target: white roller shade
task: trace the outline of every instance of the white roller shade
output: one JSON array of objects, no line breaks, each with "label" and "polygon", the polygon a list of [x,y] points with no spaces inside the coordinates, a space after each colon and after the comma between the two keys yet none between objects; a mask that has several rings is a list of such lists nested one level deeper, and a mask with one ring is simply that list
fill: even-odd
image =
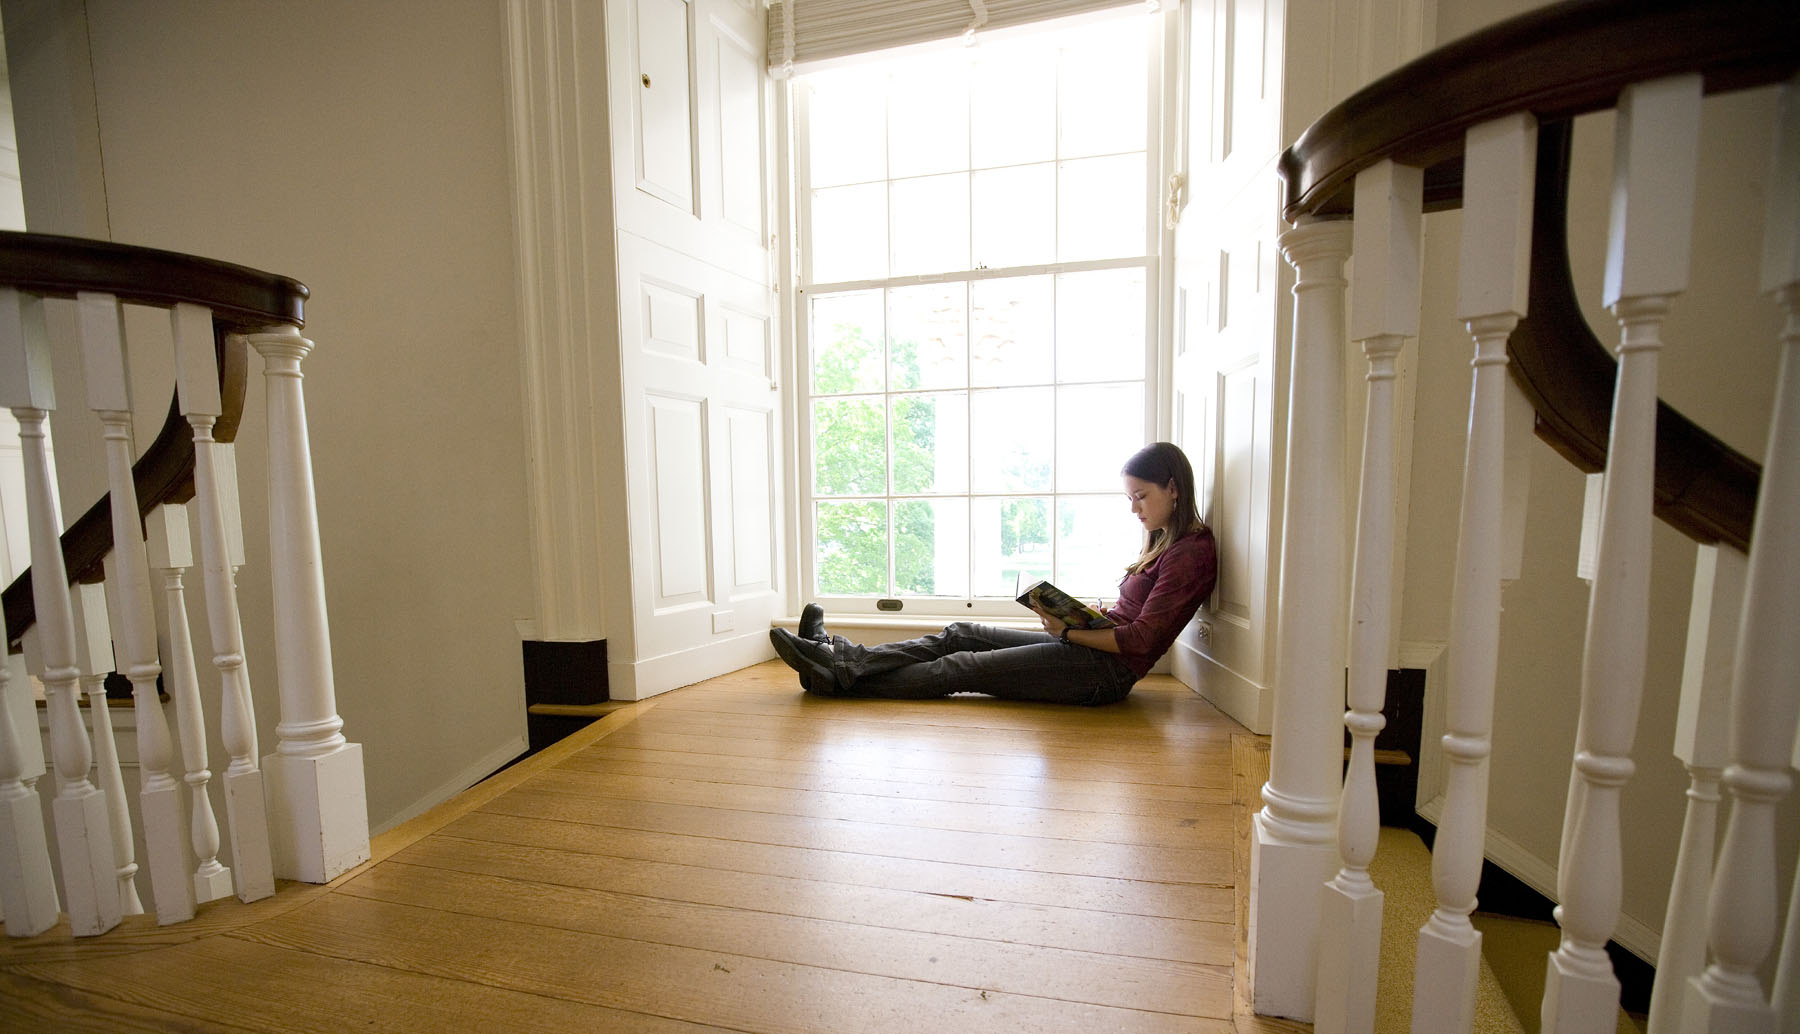
[{"label": "white roller shade", "polygon": [[776,76],[784,76],[797,67],[852,55],[953,38],[975,30],[1003,28],[1125,6],[1160,6],[1144,0],[772,0],[768,13],[768,61]]}]

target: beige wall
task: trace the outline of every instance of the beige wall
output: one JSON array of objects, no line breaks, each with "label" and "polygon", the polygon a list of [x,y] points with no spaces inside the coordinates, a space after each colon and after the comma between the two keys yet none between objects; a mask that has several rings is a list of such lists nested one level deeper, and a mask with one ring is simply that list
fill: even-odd
[{"label": "beige wall", "polygon": [[[1496,694],[1489,813],[1490,833],[1511,841],[1549,871],[1556,863],[1576,723],[1588,589],[1575,575],[1584,479],[1546,445],[1533,443],[1524,574],[1503,591],[1501,665]],[[1770,408],[1779,319],[1773,300],[1757,295],[1753,263],[1759,246],[1773,96],[1768,90],[1706,101],[1692,280],[1667,324],[1660,371],[1662,396],[1740,450],[1761,456]],[[1460,216],[1447,212],[1427,218],[1423,316],[1401,636],[1408,641],[1447,640],[1461,471],[1466,432],[1471,342],[1454,318]],[[1671,752],[1694,560],[1694,544],[1658,521],[1653,539],[1652,610],[1644,702],[1637,731],[1636,774],[1624,791],[1625,867],[1624,915],[1653,931],[1660,929],[1685,807],[1686,774]],[[1614,119],[1607,114],[1578,121],[1569,232],[1576,285],[1599,339],[1616,345],[1617,327],[1600,306]],[[1441,0],[1438,10],[1439,38],[1445,41],[1534,4],[1470,0]],[[1784,816],[1784,865],[1791,865],[1800,808],[1790,797]]]},{"label": "beige wall", "polygon": [[[87,0],[95,122],[104,164],[104,220],[115,240],[201,254],[294,276],[312,288],[307,334],[318,346],[304,367],[339,705],[348,738],[365,746],[370,821],[377,830],[453,793],[523,749],[524,719],[520,649],[513,621],[532,614],[500,5],[490,0],[311,0],[307,3]],[[239,449],[251,565],[239,577],[262,749],[273,750],[277,701],[266,557],[265,449],[260,362],[253,359],[252,390]],[[167,360],[134,358],[136,382],[156,381]],[[208,649],[203,608],[190,606],[203,657]],[[28,207],[34,157],[21,130]],[[167,374],[138,400],[168,398]],[[10,20],[41,0],[8,0]],[[64,407],[81,405],[79,392],[60,392]]]}]

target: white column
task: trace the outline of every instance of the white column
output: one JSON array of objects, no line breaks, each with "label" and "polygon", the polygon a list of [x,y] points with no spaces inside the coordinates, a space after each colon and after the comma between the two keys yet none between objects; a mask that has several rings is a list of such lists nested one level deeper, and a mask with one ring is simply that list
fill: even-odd
[{"label": "white column", "polygon": [[[11,937],[32,937],[56,925],[60,911],[38,793],[24,781],[24,749],[8,693],[29,691],[25,684],[12,685],[13,664],[0,662],[0,915],[4,916],[6,932]],[[35,723],[28,733],[36,739]]]},{"label": "white column", "polygon": [[1529,115],[1516,114],[1471,128],[1466,138],[1458,313],[1475,340],[1470,410],[1451,613],[1450,664],[1444,754],[1448,766],[1446,801],[1433,852],[1433,877],[1438,905],[1418,935],[1412,1030],[1417,1033],[1471,1031],[1481,938],[1470,922],[1484,853],[1493,699],[1498,651],[1503,545],[1507,336],[1525,313],[1535,166],[1536,122]]},{"label": "white column", "polygon": [[111,295],[84,293],[78,297],[78,322],[90,407],[98,413],[104,427],[114,552],[109,574],[117,606],[110,608],[117,668],[132,682],[138,746],[140,816],[144,826],[147,858],[158,919],[161,925],[185,921],[194,915],[185,819],[179,786],[171,773],[173,746],[157,682],[162,670],[157,658],[156,628],[145,545],[131,466],[136,456],[132,441],[129,385],[119,304]]},{"label": "white column", "polygon": [[[274,889],[263,775],[257,763],[252,688],[244,645],[234,572],[243,562],[234,464],[219,460],[230,448],[214,442],[212,430],[222,410],[211,314],[204,307],[184,304],[171,309],[171,329],[175,345],[179,403],[194,432],[195,470],[195,514],[200,530],[208,622],[214,653],[212,660],[220,676],[220,724],[222,741],[231,758],[223,779],[238,897],[247,902],[271,895]],[[186,511],[179,521],[185,549]]]},{"label": "white column", "polygon": [[269,445],[269,508],[272,582],[276,631],[276,661],[281,707],[277,750],[262,761],[269,781],[277,875],[309,882],[324,883],[370,857],[361,745],[345,741],[336,707],[316,508],[300,364],[314,346],[294,328],[284,328],[277,332],[252,335],[247,340],[264,357]]},{"label": "white column", "polygon": [[1350,609],[1348,707],[1344,720],[1352,738],[1352,752],[1339,806],[1337,837],[1342,866],[1322,895],[1314,1027],[1319,1034],[1368,1034],[1374,1026],[1383,898],[1367,872],[1376,852],[1380,822],[1373,743],[1386,722],[1382,714],[1388,668],[1394,540],[1394,387],[1397,357],[1405,339],[1418,334],[1420,295],[1420,246],[1422,223],[1422,171],[1386,161],[1357,175],[1353,245],[1358,270],[1352,288],[1350,337],[1361,343],[1368,362],[1366,411]]},{"label": "white column", "polygon": [[1692,979],[1680,1030],[1732,1031],[1736,1034],[1768,1034],[1776,1029],[1776,1016],[1756,976],[1775,939],[1778,880],[1774,841],[1776,808],[1793,786],[1789,770],[1800,700],[1800,636],[1794,635],[1793,616],[1800,611],[1800,80],[1799,76],[1783,87],[1765,237],[1761,288],[1775,294],[1786,313],[1772,419],[1750,543],[1744,610],[1732,686],[1730,763],[1723,776],[1731,807],[1709,904],[1709,943],[1712,961],[1702,975]]},{"label": "white column", "polygon": [[19,423],[31,544],[33,595],[44,665],[42,676],[49,713],[53,766],[58,778],[58,792],[52,804],[66,908],[75,936],[98,935],[118,924],[121,915],[105,796],[90,782],[91,748],[79,714],[73,616],[60,539],[62,526],[46,448],[48,411],[55,407],[41,300],[10,288],[0,288],[0,404],[10,407]]},{"label": "white column", "polygon": [[1649,1034],[1680,1034],[1680,1014],[1689,979],[1704,970],[1706,941],[1706,904],[1713,873],[1720,778],[1727,753],[1730,678],[1742,605],[1746,557],[1729,546],[1703,545],[1696,549],[1696,567],[1673,754],[1683,762],[1690,780],[1682,837],[1664,920],[1648,1019]]},{"label": "white column", "polygon": [[1296,270],[1281,590],[1276,626],[1278,672],[1272,722],[1271,772],[1253,828],[1248,966],[1256,1014],[1311,1020],[1314,1003],[1319,894],[1338,866],[1334,822],[1341,776],[1344,651],[1343,351],[1347,344],[1343,268],[1351,243],[1351,225],[1338,221],[1301,224],[1280,236],[1284,257]]},{"label": "white column", "polygon": [[94,775],[106,799],[122,915],[135,915],[144,912],[135,884],[137,869],[131,824],[106,693],[105,680],[114,667],[106,587],[103,583],[86,583],[73,586],[79,669],[89,704],[90,729],[95,756]]},{"label": "white column", "polygon": [[151,569],[162,571],[168,639],[164,684],[175,707],[177,728],[185,772],[183,779],[189,790],[189,833],[195,864],[192,880],[197,904],[223,898],[231,892],[231,872],[218,861],[220,834],[207,791],[211,776],[207,763],[206,733],[182,575],[193,561],[184,506],[162,505],[153,510],[146,524]]},{"label": "white column", "polygon": [[1594,581],[1590,596],[1583,662],[1580,718],[1558,878],[1560,945],[1548,959],[1541,1019],[1544,1034],[1574,1034],[1611,1028],[1617,1021],[1619,985],[1604,947],[1617,925],[1622,882],[1620,792],[1636,768],[1631,755],[1642,694],[1648,628],[1650,544],[1654,476],[1658,354],[1662,346],[1662,323],[1672,299],[1687,286],[1702,83],[1694,74],[1627,86],[1618,105],[1611,228],[1603,299],[1620,322],[1621,334]]}]

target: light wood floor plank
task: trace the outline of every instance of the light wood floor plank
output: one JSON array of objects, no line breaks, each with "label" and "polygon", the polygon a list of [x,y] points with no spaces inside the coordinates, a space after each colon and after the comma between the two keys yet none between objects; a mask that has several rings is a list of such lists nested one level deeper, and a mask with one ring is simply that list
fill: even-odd
[{"label": "light wood floor plank", "polygon": [[632,894],[759,912],[774,912],[846,923],[1099,953],[1215,965],[1232,950],[1233,927],[1229,922],[1128,915],[1065,906],[1037,905],[699,867],[435,835],[396,855],[394,861],[473,874],[506,876],[569,887],[622,890]]},{"label": "light wood floor plank", "polygon": [[912,827],[869,821],[820,819],[717,808],[570,796],[524,787],[485,805],[484,811],[540,819],[581,822],[601,826],[713,837],[724,840],[826,849],[866,855],[949,861],[1000,868],[1075,875],[1114,876],[1138,881],[1224,883],[1231,879],[1230,845],[1220,844],[1183,849],[1082,842],[991,833],[972,833]]},{"label": "light wood floor plank", "polygon": [[1017,871],[934,859],[895,858],[648,831],[599,827],[577,822],[551,821],[478,811],[444,828],[445,835],[736,871],[791,876],[822,882],[884,887],[961,898],[1041,905],[1057,905],[1131,915],[1230,921],[1232,914],[1232,885],[1228,880],[1205,885],[1141,882],[1111,876],[1099,877]]},{"label": "light wood floor plank", "polygon": [[817,741],[810,743],[787,743],[747,740],[729,736],[645,730],[639,722],[608,738],[612,745],[719,755],[883,765],[891,768],[962,772],[981,775],[1003,775],[1177,786],[1216,785],[1209,780],[1228,778],[1221,768],[1229,762],[1222,759],[1217,775],[1188,764],[1141,764],[1124,758],[1131,755],[1121,752],[1120,760],[1042,759],[1020,754],[985,754],[944,751],[919,745],[914,737],[886,743]]},{"label": "light wood floor plank", "polygon": [[345,887],[346,893],[377,901],[642,942],[839,971],[1053,998],[1063,1001],[1178,1014],[1228,1018],[1232,1009],[1229,968],[1008,943],[969,935],[948,936],[607,891],[556,886],[523,879],[440,871],[428,879],[397,864],[368,872]]},{"label": "light wood floor plank", "polygon": [[[873,1034],[916,1034],[921,1030],[1115,1031],[1190,1031],[1205,1028],[1201,1018],[1079,1004],[988,989],[909,980],[791,964],[742,955],[659,944],[373,901],[341,893],[234,935],[408,971],[460,979],[578,1002],[772,1034],[835,1034],[856,1030]],[[1215,1030],[1230,1030],[1227,1020],[1214,1023]]]},{"label": "light wood floor plank", "polygon": [[1229,839],[1231,828],[1230,805],[1195,805],[1185,817],[1152,817],[1115,813],[1087,813],[1028,807],[912,800],[811,788],[803,791],[654,776],[633,776],[573,770],[563,767],[537,778],[533,789],[579,797],[707,807],[820,819],[878,820],[882,823],[948,831],[994,833],[1104,843],[1190,849]]},{"label": "light wood floor plank", "polygon": [[1121,704],[1090,710],[966,697],[942,701],[827,700],[799,693],[787,668],[772,662],[631,705],[373,841],[371,860],[325,887],[283,884],[275,898],[248,906],[229,900],[207,904],[194,922],[163,928],[136,916],[107,937],[73,940],[64,927],[31,939],[0,938],[0,1029],[231,1031],[642,1031],[648,1034],[924,1034],[928,1032],[1267,1032],[1289,1029],[1248,1016],[1241,1001],[1243,848],[1256,777],[1232,769],[1257,764],[1256,739],[1170,678],[1148,678]]},{"label": "light wood floor plank", "polygon": [[825,790],[881,797],[1088,812],[1183,818],[1193,814],[1193,805],[1231,804],[1231,789],[1206,787],[1172,788],[1167,796],[1151,796],[1143,784],[1064,781],[1010,777],[982,779],[957,774],[772,759],[753,759],[625,748],[600,744],[564,761],[557,767],[580,771],[637,776],[649,776],[800,790]]},{"label": "light wood floor plank", "polygon": [[493,987],[440,975],[429,975],[236,938],[220,938],[138,955],[120,966],[82,971],[66,965],[33,966],[32,973],[60,979],[93,994],[119,996],[157,1015],[171,1016],[174,1010],[193,1011],[175,1025],[147,1029],[161,1030],[192,1029],[325,1034],[367,1029],[388,1034],[440,1034],[464,1031],[488,1031],[524,1034],[565,1034],[572,1031],[631,1031],[646,1034],[703,1034],[724,1029]]},{"label": "light wood floor plank", "polygon": [[658,709],[653,726],[661,730],[686,727],[753,735],[763,738],[796,733],[811,740],[819,737],[823,728],[834,740],[860,736],[890,739],[909,729],[930,737],[934,745],[980,753],[1019,753],[1035,756],[1105,757],[1127,745],[1143,759],[1180,762],[1209,751],[1229,752],[1230,734],[1226,729],[1204,726],[1159,731],[1150,737],[1142,727],[1106,729],[1071,720],[1083,712],[1065,708],[1059,718],[1034,727],[975,727],[955,721],[956,715],[944,715],[929,723],[900,721],[887,714],[887,701],[844,701],[784,708],[767,698],[733,694],[690,698]]}]

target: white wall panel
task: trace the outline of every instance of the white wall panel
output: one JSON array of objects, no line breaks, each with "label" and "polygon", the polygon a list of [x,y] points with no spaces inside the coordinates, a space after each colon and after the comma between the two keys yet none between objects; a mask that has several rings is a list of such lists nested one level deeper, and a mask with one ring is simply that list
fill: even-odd
[{"label": "white wall panel", "polygon": [[733,596],[748,591],[771,590],[774,565],[774,526],[770,517],[774,511],[772,451],[774,412],[727,410],[725,416],[727,427],[732,544]]},{"label": "white wall panel", "polygon": [[698,363],[702,357],[703,326],[700,297],[686,290],[647,279],[640,282],[644,316],[643,348]]},{"label": "white wall panel", "polygon": [[726,221],[760,238],[765,234],[765,208],[763,200],[767,192],[762,159],[763,111],[761,102],[762,60],[758,47],[739,38],[717,20],[713,24],[717,50],[717,108],[719,115],[721,194],[721,215]]},{"label": "white wall panel", "polygon": [[701,400],[649,394],[647,399],[655,510],[652,523],[657,560],[654,598],[658,608],[695,603],[708,598],[709,549],[707,496],[705,476],[705,405]]},{"label": "white wall panel", "polygon": [[637,112],[637,188],[683,211],[695,213],[696,182],[693,98],[691,87],[691,7],[683,0],[639,0],[636,6],[636,87],[633,91]]}]

